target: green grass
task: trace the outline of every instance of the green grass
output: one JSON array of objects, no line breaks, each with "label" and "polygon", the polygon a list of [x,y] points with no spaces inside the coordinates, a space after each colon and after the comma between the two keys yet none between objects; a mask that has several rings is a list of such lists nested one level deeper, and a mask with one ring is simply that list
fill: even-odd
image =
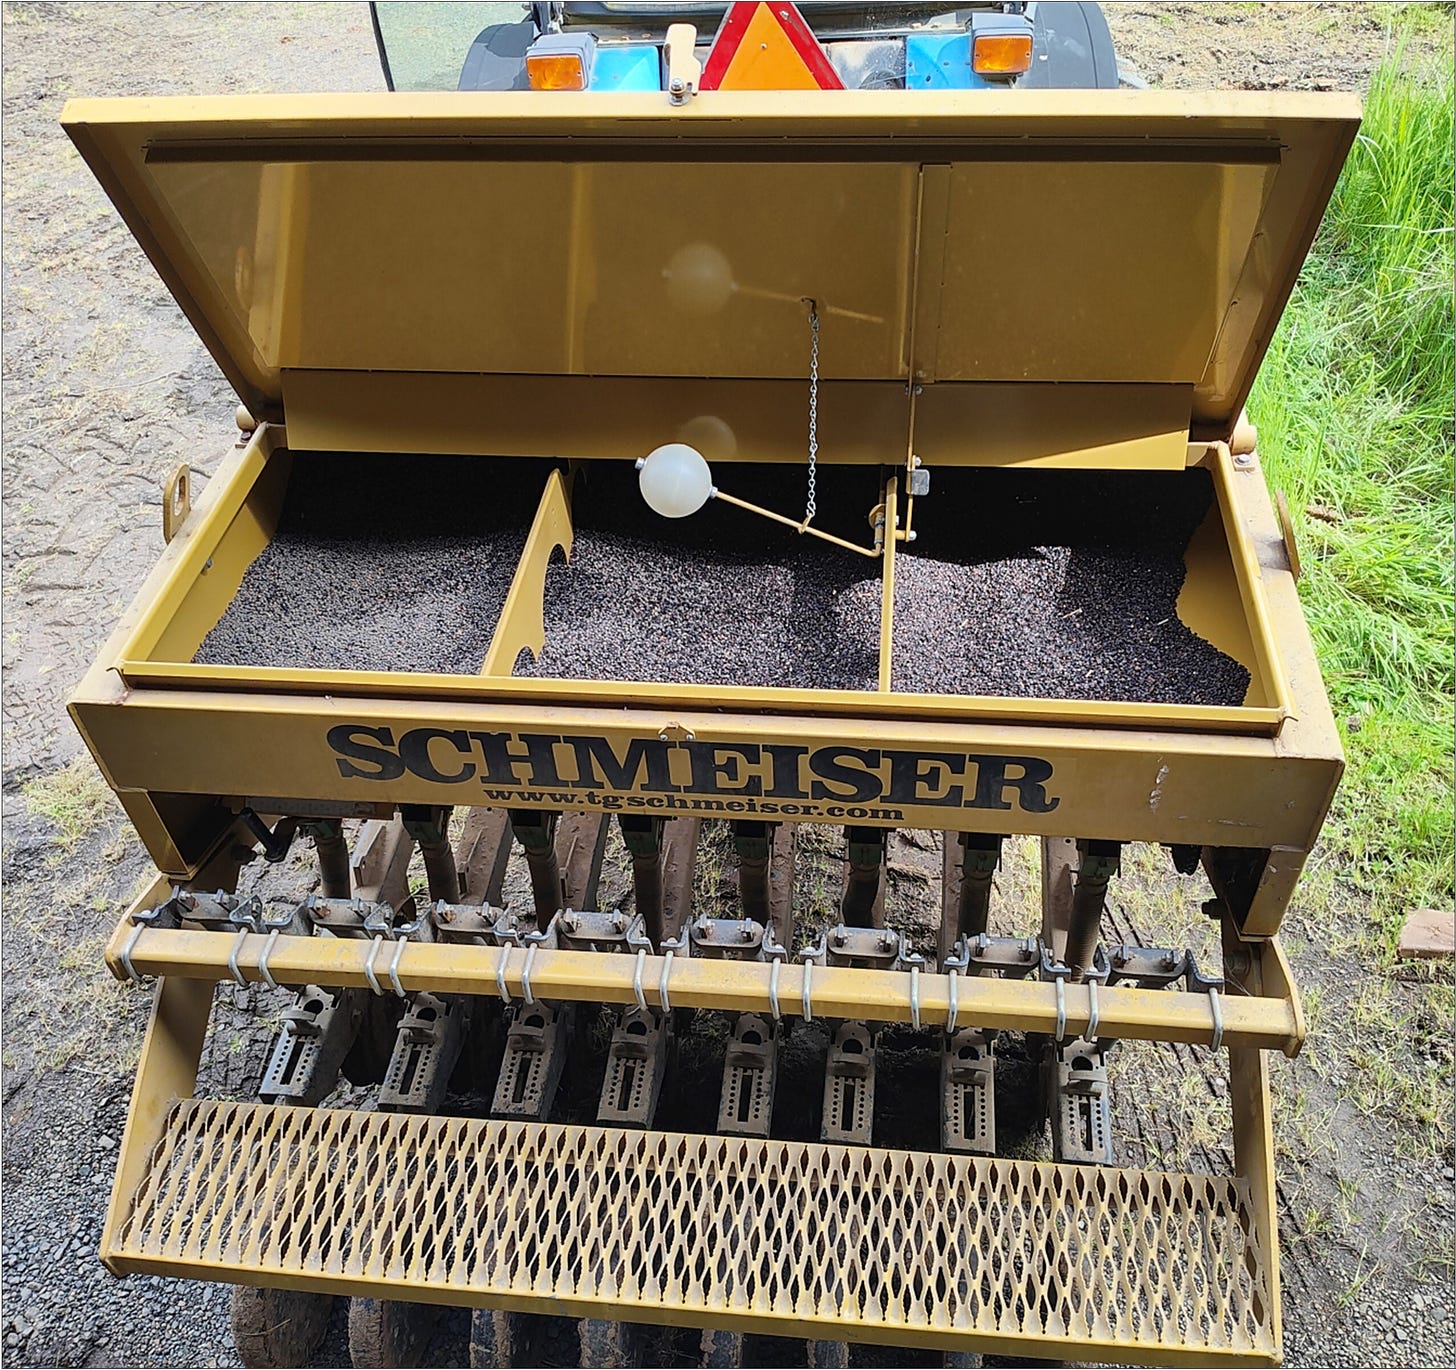
[{"label": "green grass", "polygon": [[1453,76],[1449,52],[1425,70],[1414,70],[1398,49],[1375,75],[1361,131],[1249,402],[1271,486],[1288,493],[1306,568],[1300,589],[1351,763],[1325,840],[1373,904],[1377,938],[1390,951],[1404,911],[1413,904],[1449,904],[1456,844],[1453,840],[1453,307],[1452,168]]},{"label": "green grass", "polygon": [[45,819],[52,827],[59,854],[70,854],[90,834],[113,809],[116,801],[90,756],[83,754],[53,773],[30,782],[23,787],[23,797],[30,812]]}]

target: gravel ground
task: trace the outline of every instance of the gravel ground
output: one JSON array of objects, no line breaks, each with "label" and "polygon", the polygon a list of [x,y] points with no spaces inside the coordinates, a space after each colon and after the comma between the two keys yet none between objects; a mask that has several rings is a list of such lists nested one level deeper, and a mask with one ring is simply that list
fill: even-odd
[{"label": "gravel ground", "polygon": [[461,457],[410,457],[404,482],[398,465],[375,454],[298,454],[275,537],[245,572],[239,590],[196,654],[196,662],[345,670],[392,670],[475,675],[479,671],[517,565],[542,482],[527,464]]},{"label": "gravel ground", "polygon": [[[109,1278],[94,1256],[146,998],[99,971],[101,939],[145,871],[134,836],[114,806],[68,846],[60,829],[28,811],[19,786],[64,764],[80,747],[61,705],[159,552],[159,482],[181,458],[204,480],[231,445],[234,397],[55,122],[68,95],[379,89],[378,70],[364,5],[4,4],[4,299],[4,743],[3,1222],[0,1238],[0,1353],[8,1366],[234,1366],[223,1289],[179,1281]],[[1435,1150],[1395,1102],[1367,1103],[1369,1084],[1426,1068],[1427,1096],[1450,1114],[1450,1015],[1420,1008],[1443,970],[1369,971],[1347,955],[1365,910],[1337,870],[1307,882],[1287,924],[1286,948],[1310,999],[1312,1042],[1298,1062],[1273,1061],[1288,1366],[1448,1366],[1456,1362],[1451,1273],[1456,1214],[1449,1142]],[[1387,46],[1380,5],[1109,5],[1109,19],[1120,53],[1154,85],[1362,89]],[[1118,1131],[1134,1164],[1196,1142],[1225,1103],[1220,1075],[1185,1048],[1171,1052],[1175,1070],[1151,1071],[1146,1053],[1121,1057],[1114,1089]],[[223,1002],[202,1082],[211,1091],[254,1089],[273,1001]],[[1156,929],[1153,907],[1194,928],[1201,886],[1175,884],[1162,869],[1132,872],[1118,895],[1119,931]],[[890,905],[898,926],[941,861],[930,833],[896,836]],[[800,895],[809,903],[833,884],[835,835],[825,829],[800,856]],[[1034,897],[1029,855],[1002,871],[998,910]],[[337,1325],[323,1363],[346,1363]],[[1197,1145],[1227,1165],[1219,1132]]]}]

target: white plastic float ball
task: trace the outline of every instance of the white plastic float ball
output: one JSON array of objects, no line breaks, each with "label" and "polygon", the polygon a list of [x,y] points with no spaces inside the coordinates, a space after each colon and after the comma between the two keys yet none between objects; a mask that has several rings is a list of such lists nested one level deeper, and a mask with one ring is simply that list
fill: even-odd
[{"label": "white plastic float ball", "polygon": [[646,503],[658,514],[668,518],[681,518],[693,514],[703,507],[713,492],[710,468],[701,453],[686,443],[674,442],[659,447],[638,463],[640,489]]},{"label": "white plastic float ball", "polygon": [[717,313],[725,306],[735,289],[732,269],[727,258],[719,249],[708,243],[698,242],[682,246],[673,254],[664,273],[669,297],[676,309],[683,313],[701,317]]}]

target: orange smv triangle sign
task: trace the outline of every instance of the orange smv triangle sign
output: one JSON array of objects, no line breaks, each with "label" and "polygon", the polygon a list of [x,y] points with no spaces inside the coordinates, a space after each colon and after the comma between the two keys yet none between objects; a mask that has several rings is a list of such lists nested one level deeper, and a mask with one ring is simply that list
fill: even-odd
[{"label": "orange smv triangle sign", "polygon": [[751,0],[730,5],[716,36],[701,78],[701,90],[786,90],[843,89],[842,82],[796,6],[783,0],[773,3]]}]

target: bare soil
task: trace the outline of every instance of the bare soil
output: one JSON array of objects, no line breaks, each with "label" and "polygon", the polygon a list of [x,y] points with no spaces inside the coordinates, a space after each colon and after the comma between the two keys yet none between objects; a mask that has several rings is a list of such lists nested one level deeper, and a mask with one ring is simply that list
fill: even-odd
[{"label": "bare soil", "polygon": [[[100,947],[119,910],[146,878],[146,861],[130,829],[89,768],[61,771],[80,749],[63,702],[160,550],[159,483],[180,459],[204,479],[232,445],[235,398],[56,122],[68,96],[381,88],[364,4],[7,4],[3,6],[4,425],[3,670],[3,1230],[0,1234],[0,1357],[13,1365],[234,1365],[223,1289],[162,1280],[113,1281],[94,1254],[147,995],[112,983],[100,965]],[[1450,967],[1381,967],[1368,963],[1368,915],[1332,849],[1303,884],[1284,938],[1309,1008],[1311,1042],[1297,1062],[1273,1061],[1288,1364],[1449,1366],[1455,1359]],[[1362,89],[1390,43],[1381,5],[1114,5],[1107,10],[1120,55],[1148,83],[1175,87]],[[1113,1064],[1119,1156],[1130,1165],[1229,1167],[1227,1078],[1221,1062],[1188,1047],[1125,1045]],[[1178,880],[1159,851],[1133,851],[1113,902],[1107,935],[1211,950],[1201,877]],[[245,1096],[256,1089],[264,1043],[283,1004],[267,991],[222,989],[203,1068],[208,1089]],[[933,834],[898,833],[891,852],[889,918],[929,950],[941,853]],[[804,833],[797,886],[802,932],[829,919],[843,870],[840,833]],[[1010,845],[994,904],[998,930],[1025,932],[1038,896],[1033,843]],[[696,889],[701,907],[731,907],[726,834],[710,831]],[[298,857],[257,877],[265,894],[306,890],[312,877]],[[608,852],[603,901],[625,900],[631,884],[619,838]],[[328,1341],[330,1364],[346,1363],[341,1323]],[[1450,45],[1450,27],[1422,41]]]}]

